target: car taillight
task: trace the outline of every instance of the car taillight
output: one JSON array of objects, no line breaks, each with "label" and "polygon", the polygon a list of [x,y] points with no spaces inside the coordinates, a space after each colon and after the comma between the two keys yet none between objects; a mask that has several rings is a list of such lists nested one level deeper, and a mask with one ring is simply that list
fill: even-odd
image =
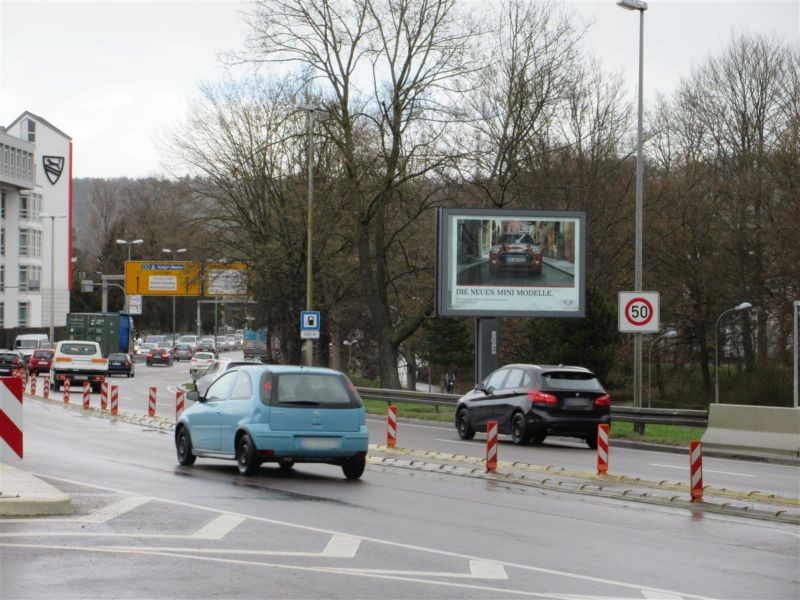
[{"label": "car taillight", "polygon": [[528,390],[528,397],[531,402],[535,404],[557,405],[558,399],[553,395],[543,392],[536,390]]},{"label": "car taillight", "polygon": [[609,394],[605,394],[596,398],[594,401],[594,405],[600,407],[610,407],[611,403],[611,398]]},{"label": "car taillight", "polygon": [[15,359],[17,358],[13,359],[12,358],[11,364],[14,366],[18,366],[22,365],[22,361],[19,359]]}]

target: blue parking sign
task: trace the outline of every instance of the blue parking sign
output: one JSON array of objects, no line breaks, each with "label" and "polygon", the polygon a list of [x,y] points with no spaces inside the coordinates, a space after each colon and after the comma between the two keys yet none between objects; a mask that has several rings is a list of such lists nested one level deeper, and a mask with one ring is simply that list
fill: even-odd
[{"label": "blue parking sign", "polygon": [[301,311],[301,331],[320,331],[320,311]]}]

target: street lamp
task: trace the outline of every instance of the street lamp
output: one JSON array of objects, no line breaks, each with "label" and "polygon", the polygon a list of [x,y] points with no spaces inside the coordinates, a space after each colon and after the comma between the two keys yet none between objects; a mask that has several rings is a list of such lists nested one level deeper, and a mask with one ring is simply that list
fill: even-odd
[{"label": "street lamp", "polygon": [[[131,241],[121,239],[117,239],[115,243],[122,245],[127,245],[128,253],[128,262],[132,261],[131,260],[131,245],[138,245],[144,243],[144,239],[138,239]],[[124,312],[129,314],[130,310],[129,301],[129,297],[126,292],[125,299]],[[123,272],[124,275],[124,269]]]},{"label": "street lamp", "polygon": [[[643,37],[644,13],[648,7],[647,3],[641,0],[617,0],[617,5],[626,10],[638,10],[640,14],[639,59],[638,100],[637,155],[636,190],[635,243],[635,291],[643,291],[643,275],[642,270],[643,256]],[[641,407],[642,367],[642,333],[634,333],[634,406]]]},{"label": "street lamp", "polygon": [[[176,338],[176,321],[175,323],[176,315],[176,309],[175,295],[172,296],[172,345],[174,349]],[[175,254],[182,253],[186,252],[186,248],[174,249],[162,248],[162,252],[171,254]]]},{"label": "street lamp", "polygon": [[357,340],[345,340],[341,343],[346,347],[348,347],[348,374],[352,374],[352,347],[359,342]]},{"label": "street lamp", "polygon": [[653,346],[661,339],[669,339],[676,338],[678,335],[677,330],[671,329],[651,341],[649,347],[648,370],[648,408],[651,408],[651,388],[652,354]]},{"label": "street lamp", "polygon": [[50,267],[50,308],[49,331],[49,342],[54,344],[54,304],[55,300],[54,287],[55,257],[54,246],[55,248],[54,227],[54,220],[57,218],[65,218],[69,215],[61,213],[62,214],[41,214],[41,218],[49,218],[51,221],[51,244]]},{"label": "street lamp", "polygon": [[720,321],[724,315],[730,312],[744,310],[751,308],[752,304],[749,302],[743,302],[738,305],[722,312],[716,320],[715,329],[715,403],[719,403],[719,387],[718,383],[719,361],[718,328]]}]

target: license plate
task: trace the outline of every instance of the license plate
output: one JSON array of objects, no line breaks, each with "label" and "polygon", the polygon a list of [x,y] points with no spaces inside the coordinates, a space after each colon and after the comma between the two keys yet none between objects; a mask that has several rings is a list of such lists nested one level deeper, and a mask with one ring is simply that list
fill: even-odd
[{"label": "license plate", "polygon": [[587,398],[566,398],[564,401],[565,408],[589,408],[591,405],[591,399]]},{"label": "license plate", "polygon": [[10,369],[0,369],[0,374],[10,374]]},{"label": "license plate", "polygon": [[112,366],[121,366],[122,364],[123,363],[117,362],[112,361],[110,364]]},{"label": "license plate", "polygon": [[339,447],[339,438],[314,437],[301,437],[297,439],[297,446],[302,449],[321,450],[334,449]]},{"label": "license plate", "polygon": [[507,257],[505,262],[512,263],[523,263],[527,260],[523,257]]},{"label": "license plate", "polygon": [[75,375],[77,376],[73,376],[73,379],[77,381],[81,381],[88,380],[88,376],[84,375]]}]

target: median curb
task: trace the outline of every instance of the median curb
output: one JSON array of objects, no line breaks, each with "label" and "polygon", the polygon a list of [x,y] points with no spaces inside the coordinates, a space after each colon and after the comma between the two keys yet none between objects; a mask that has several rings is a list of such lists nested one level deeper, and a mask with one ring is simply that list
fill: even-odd
[{"label": "median curb", "polygon": [[0,462],[0,517],[25,516],[67,515],[73,513],[71,496],[62,492],[39,478],[6,463]]}]

